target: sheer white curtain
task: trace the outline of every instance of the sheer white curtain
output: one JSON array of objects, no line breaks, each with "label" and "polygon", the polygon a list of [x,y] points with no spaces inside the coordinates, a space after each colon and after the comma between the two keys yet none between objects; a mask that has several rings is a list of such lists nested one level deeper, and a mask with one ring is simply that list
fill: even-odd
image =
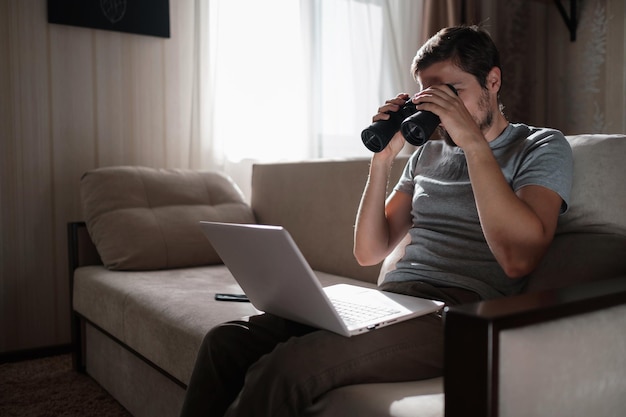
[{"label": "sheer white curtain", "polygon": [[317,106],[318,121],[313,127],[320,156],[328,157],[364,155],[370,154],[360,141],[360,131],[369,124],[376,109],[387,99],[401,92],[414,93],[416,88],[415,83],[410,74],[410,64],[417,49],[423,42],[421,34],[423,1],[383,0],[321,0],[315,14],[310,18],[317,22],[318,31],[313,39],[317,60],[313,61],[318,75],[312,94]]},{"label": "sheer white curtain", "polygon": [[369,155],[360,140],[360,131],[368,124],[377,107],[386,99],[402,91],[415,92],[415,85],[408,71],[412,58],[421,42],[422,1],[386,0],[271,0],[260,2],[253,0],[196,0],[194,99],[192,146],[192,166],[217,166],[233,177],[246,193],[251,163],[257,161],[293,160],[309,158]]},{"label": "sheer white curtain", "polygon": [[304,100],[306,85],[303,63],[302,42],[299,18],[299,3],[292,0],[273,0],[262,2],[251,0],[196,0],[195,54],[196,58],[194,77],[195,90],[193,119],[194,133],[193,138],[199,151],[197,163],[222,166],[248,159],[261,161],[302,158],[308,157],[307,143],[294,136],[298,130],[308,130],[303,124],[309,112],[308,102]]}]

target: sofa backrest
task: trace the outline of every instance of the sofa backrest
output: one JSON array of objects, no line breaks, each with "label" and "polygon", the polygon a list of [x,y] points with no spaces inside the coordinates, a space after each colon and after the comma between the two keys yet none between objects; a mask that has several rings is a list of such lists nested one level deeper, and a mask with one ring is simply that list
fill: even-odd
[{"label": "sofa backrest", "polygon": [[570,205],[568,212],[561,216],[554,240],[541,264],[529,277],[527,291],[533,291],[560,287],[586,281],[606,279],[626,275],[626,184],[626,135],[589,134],[566,137],[572,146],[574,161],[574,174]]},{"label": "sofa backrest", "polygon": [[[309,161],[294,163],[258,164],[253,167],[252,188],[252,207],[258,222],[268,224],[281,224],[288,229],[314,269],[373,282],[386,271],[386,266],[362,267],[357,264],[352,254],[353,240],[353,227],[357,209],[368,174],[369,159]],[[626,135],[589,135],[567,136],[574,153],[574,181],[569,211],[561,217],[554,241],[540,266],[530,275],[527,290],[532,291],[559,287],[582,281],[610,278],[626,274],[626,162]],[[395,162],[390,188],[399,176],[407,159],[403,158]],[[384,263],[390,268],[394,261]],[[395,254],[404,252],[401,247]]]},{"label": "sofa backrest", "polygon": [[[327,160],[288,163],[257,164],[253,166],[251,206],[258,222],[264,224],[275,224],[284,226],[290,233],[313,269],[320,271],[372,282],[376,282],[380,266],[362,267],[356,261],[353,255],[353,233],[357,210],[368,175],[370,158]],[[394,163],[390,188],[400,175],[407,158],[403,157]]]},{"label": "sofa backrest", "polygon": [[626,135],[612,135],[596,134],[594,135],[580,135],[567,137],[572,148],[574,161],[574,174],[570,210],[560,220],[557,234],[591,232],[626,235],[626,168]]}]

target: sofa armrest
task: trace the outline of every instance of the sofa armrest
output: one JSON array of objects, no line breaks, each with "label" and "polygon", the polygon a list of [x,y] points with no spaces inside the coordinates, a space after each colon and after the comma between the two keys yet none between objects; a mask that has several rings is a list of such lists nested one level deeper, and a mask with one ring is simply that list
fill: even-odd
[{"label": "sofa armrest", "polygon": [[79,221],[75,222],[69,222],[67,226],[68,250],[69,274],[69,289],[70,309],[73,369],[82,372],[85,370],[84,355],[84,340],[83,323],[78,314],[74,312],[73,303],[74,272],[78,267],[92,265],[101,265],[102,262],[96,248],[89,235],[85,222]]},{"label": "sofa armrest", "polygon": [[[447,308],[444,313],[446,342],[444,383],[445,399],[445,415],[449,417],[475,415],[492,417],[518,415],[586,415],[571,410],[589,403],[594,397],[607,408],[611,402],[623,407],[623,383],[612,384],[611,374],[625,372],[626,360],[621,359],[626,342],[626,334],[623,330],[626,319],[626,276],[615,279],[582,284],[566,288],[533,293]],[[541,408],[534,413],[527,409],[511,411],[514,402],[520,402]],[[580,386],[595,386],[593,393],[580,393]],[[594,372],[581,378],[575,374],[590,368]],[[608,338],[608,345],[601,341]],[[564,404],[570,409],[565,411]]]},{"label": "sofa armrest", "polygon": [[80,266],[95,265],[101,265],[102,262],[96,248],[89,235],[85,222],[79,221],[75,222],[69,222],[67,226],[68,240],[68,245],[69,267],[70,275],[73,275],[73,271]]}]

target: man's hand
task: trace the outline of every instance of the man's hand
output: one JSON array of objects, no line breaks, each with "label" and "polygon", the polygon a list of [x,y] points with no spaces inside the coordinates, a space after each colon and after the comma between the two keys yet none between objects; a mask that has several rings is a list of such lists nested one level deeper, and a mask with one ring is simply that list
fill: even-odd
[{"label": "man's hand", "polygon": [[423,110],[432,112],[438,115],[444,128],[456,145],[462,148],[478,141],[484,142],[485,138],[479,126],[480,121],[478,121],[472,116],[460,97],[444,84],[430,87],[416,94],[412,99],[418,110]]},{"label": "man's hand", "polygon": [[[405,93],[402,93],[394,98],[386,101],[385,104],[378,109],[378,113],[374,115],[372,121],[387,120],[390,118],[389,112],[396,112],[405,105],[406,101],[409,99],[409,95]],[[392,161],[404,147],[404,138],[399,130],[393,137],[387,146],[380,152],[373,156]]]}]

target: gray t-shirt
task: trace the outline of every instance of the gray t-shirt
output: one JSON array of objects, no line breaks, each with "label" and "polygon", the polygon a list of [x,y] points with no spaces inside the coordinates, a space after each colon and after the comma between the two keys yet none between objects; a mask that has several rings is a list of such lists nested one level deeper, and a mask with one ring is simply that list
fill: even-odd
[{"label": "gray t-shirt", "polygon": [[[386,275],[385,282],[409,281],[422,281],[436,286],[464,288],[475,292],[485,299],[514,294],[520,291],[526,279],[512,279],[507,277],[490,250],[482,232],[464,153],[460,148],[447,145],[441,140],[427,142],[412,155],[395,189],[413,195],[411,242],[406,248],[405,254],[393,270]],[[506,179],[514,191],[528,185],[539,185],[557,192],[563,199],[562,213],[566,212],[571,188],[573,165],[571,147],[561,132],[550,129],[530,127],[523,124],[510,124],[500,136],[489,143]]]}]

